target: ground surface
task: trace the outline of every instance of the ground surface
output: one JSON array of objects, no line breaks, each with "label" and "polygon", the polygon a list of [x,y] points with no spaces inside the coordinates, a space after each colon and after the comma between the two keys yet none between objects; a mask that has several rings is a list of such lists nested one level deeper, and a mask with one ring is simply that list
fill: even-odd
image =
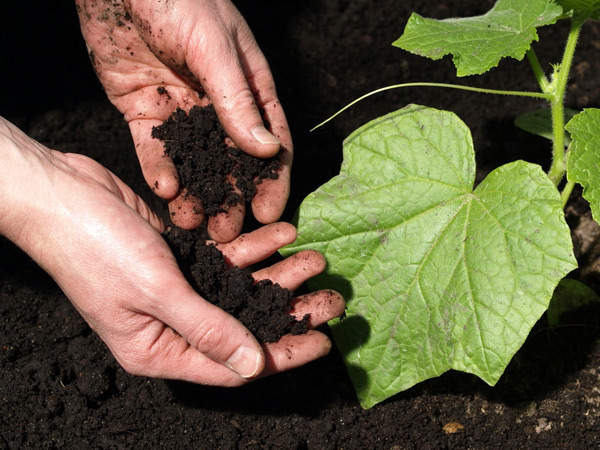
[{"label": "ground surface", "polygon": [[[453,373],[423,383],[367,411],[361,410],[336,350],[327,357],[301,369],[260,381],[241,389],[229,390],[130,376],[119,367],[101,341],[90,330],[51,279],[10,243],[0,242],[0,448],[170,448],[281,449],[591,448],[600,441],[600,351],[598,311],[587,311],[571,318],[572,326],[549,330],[540,322],[494,389],[469,375]],[[547,142],[513,130],[512,119],[516,113],[538,106],[536,102],[426,89],[389,92],[364,102],[314,134],[306,131],[347,102],[372,89],[404,81],[454,81],[450,61],[428,62],[391,47],[413,9],[433,17],[484,13],[492,1],[357,0],[238,1],[271,64],[293,132],[296,150],[292,194],[285,218],[289,220],[302,198],[337,173],[341,159],[341,141],[354,129],[369,120],[411,102],[456,111],[473,130],[481,176],[498,165],[518,157],[543,164]],[[69,0],[52,2],[7,0],[0,18],[2,108],[0,112],[44,144],[61,150],[86,153],[114,171],[163,214],[164,209],[145,186],[138,169],[127,127],[105,98],[91,70],[78,29],[74,7]],[[582,34],[582,51],[575,63],[574,80],[569,91],[569,106],[583,107],[600,105],[599,26],[590,26]],[[516,63],[508,62],[481,79],[459,80],[493,87],[536,88],[527,69],[520,75]],[[569,217],[585,249],[595,249],[598,228],[590,225],[585,204]],[[543,43],[538,48],[544,62],[558,59],[561,48],[552,48],[566,35],[564,26],[542,34]],[[597,274],[595,253],[581,255],[585,277],[594,283]]]}]

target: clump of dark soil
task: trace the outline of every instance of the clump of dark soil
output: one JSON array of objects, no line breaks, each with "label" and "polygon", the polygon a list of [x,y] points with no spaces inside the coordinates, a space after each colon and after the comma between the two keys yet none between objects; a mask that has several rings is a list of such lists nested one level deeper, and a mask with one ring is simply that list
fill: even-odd
[{"label": "clump of dark soil", "polygon": [[181,179],[181,184],[187,189],[188,193],[200,199],[203,203],[204,213],[208,216],[213,216],[244,201],[250,201],[256,193],[256,185],[265,179],[277,179],[281,161],[276,157],[265,159],[256,158],[227,143],[227,136],[219,121],[212,105],[202,108],[194,105],[188,113],[179,107],[162,125],[153,128],[152,136],[164,141],[166,155],[173,160]]},{"label": "clump of dark soil", "polygon": [[[181,178],[181,182],[188,192],[202,201],[205,215],[212,216],[244,201],[250,201],[256,193],[256,185],[266,178],[277,179],[280,162],[278,158],[258,159],[228,144],[226,134],[219,121],[213,106],[193,106],[188,113],[179,107],[163,124],[152,129],[152,136],[164,142],[165,154],[172,159]],[[201,296],[238,319],[262,342],[274,342],[287,333],[302,334],[308,330],[308,314],[299,321],[290,315],[293,292],[267,280],[255,282],[250,270],[228,265],[224,257],[215,245],[206,243],[197,233],[173,227],[164,236],[177,258],[180,267],[190,282]],[[168,95],[165,89],[158,88],[162,95]]]},{"label": "clump of dark soil", "polygon": [[183,272],[188,280],[201,296],[238,319],[262,342],[274,342],[286,334],[301,334],[307,332],[309,315],[305,315],[301,320],[297,320],[289,313],[292,309],[291,301],[294,296],[293,292],[269,280],[262,280],[255,282],[250,270],[228,265],[222,253],[212,244],[208,244],[202,239],[198,237],[198,233],[174,227],[164,234],[174,253]]}]

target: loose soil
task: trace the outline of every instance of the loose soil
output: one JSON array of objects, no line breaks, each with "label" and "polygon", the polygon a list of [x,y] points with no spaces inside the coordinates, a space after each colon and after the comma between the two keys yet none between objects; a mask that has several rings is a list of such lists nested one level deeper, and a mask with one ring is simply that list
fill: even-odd
[{"label": "loose soil", "polygon": [[293,292],[269,280],[261,280],[256,283],[249,268],[244,269],[228,265],[222,253],[212,244],[207,244],[198,231],[189,231],[174,227],[167,231],[164,236],[171,247],[184,274],[190,283],[202,297],[237,318],[262,342],[275,342],[284,335],[290,333],[295,335],[307,333],[309,314],[298,320],[291,316]]},{"label": "loose soil", "polygon": [[[132,376],[124,372],[49,277],[10,243],[0,240],[0,448],[64,448],[385,449],[595,448],[600,440],[600,327],[598,310],[577,311],[565,319],[565,326],[550,329],[542,318],[495,388],[490,387],[471,375],[453,372],[422,383],[366,411],[360,408],[336,348],[326,357],[297,370],[264,379],[238,389],[222,389]],[[235,2],[246,17],[270,63],[292,130],[296,150],[290,200],[283,219],[289,220],[304,197],[339,171],[342,141],[351,131],[369,120],[412,102],[455,111],[472,129],[477,154],[478,180],[499,165],[519,157],[548,167],[548,142],[513,129],[514,114],[541,106],[539,102],[423,88],[388,92],[364,101],[318,131],[309,133],[311,127],[362,93],[389,84],[410,81],[464,82],[481,86],[536,89],[532,75],[511,60],[481,78],[455,80],[449,59],[433,62],[406,54],[389,44],[398,37],[412,9],[436,18],[483,13],[493,5],[489,0],[392,1],[342,0]],[[85,153],[117,173],[167,220],[168,212],[142,180],[126,124],[105,98],[92,72],[79,32],[74,6],[70,0],[22,2],[7,0],[0,16],[0,53],[4,59],[0,79],[3,90],[2,114],[44,144],[64,151]],[[585,27],[568,94],[569,106],[580,108],[600,105],[600,28],[596,24]],[[599,232],[584,201],[576,200],[567,208],[581,267],[573,276],[586,280],[599,292]],[[558,59],[567,28],[543,29],[537,50],[545,66]]]},{"label": "loose soil", "polygon": [[[181,183],[188,193],[201,200],[206,216],[213,216],[243,202],[250,202],[257,192],[256,185],[267,179],[275,179],[281,165],[278,158],[261,159],[248,155],[228,142],[228,137],[219,122],[214,109],[212,105],[202,108],[194,105],[189,112],[179,108],[159,126],[153,128],[151,136],[164,142],[165,152],[173,161],[180,177]],[[249,268],[230,267],[215,245],[207,244],[202,230],[187,231],[173,226],[164,235],[188,280],[204,298],[238,319],[262,342],[275,342],[285,334],[302,334],[308,330],[308,314],[298,321],[291,315],[293,292],[267,280],[255,282]],[[165,88],[158,88],[161,95],[169,95]]]},{"label": "loose soil", "polygon": [[[173,161],[177,169],[182,184],[190,195],[198,197],[202,202],[206,216],[212,216],[240,203],[251,201],[257,190],[256,186],[266,179],[274,179],[278,178],[277,171],[281,165],[278,157],[263,159],[253,157],[228,144],[228,137],[219,122],[214,107],[210,106],[203,108],[194,105],[189,112],[179,108],[161,125],[153,128],[151,136],[164,142],[165,152]],[[164,95],[168,95],[166,89],[162,88]]]}]

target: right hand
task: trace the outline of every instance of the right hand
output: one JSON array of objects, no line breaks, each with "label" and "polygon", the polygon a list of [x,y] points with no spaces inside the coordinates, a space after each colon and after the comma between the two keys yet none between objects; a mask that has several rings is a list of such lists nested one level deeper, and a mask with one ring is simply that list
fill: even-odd
[{"label": "right hand", "polygon": [[[171,160],[164,156],[163,143],[151,137],[151,129],[166,120],[177,107],[188,111],[195,105],[203,107],[212,102],[225,130],[234,143],[248,154],[263,158],[279,155],[281,166],[278,179],[265,180],[257,186],[258,191],[252,202],[252,212],[260,223],[272,223],[280,218],[288,198],[293,149],[291,135],[269,66],[245,20],[230,0],[176,0],[165,2],[150,0],[130,0],[123,2],[104,2],[93,0],[76,0],[82,29],[94,68],[110,100],[123,114],[129,125],[145,179],[155,193],[169,202],[173,223],[189,230],[197,227],[205,220],[201,203],[181,189],[177,172]],[[238,236],[242,227],[246,208],[243,203],[207,220],[210,237],[220,242],[227,242]],[[262,115],[268,124],[272,134],[264,128]],[[207,96],[199,96],[199,92],[205,92]]]}]

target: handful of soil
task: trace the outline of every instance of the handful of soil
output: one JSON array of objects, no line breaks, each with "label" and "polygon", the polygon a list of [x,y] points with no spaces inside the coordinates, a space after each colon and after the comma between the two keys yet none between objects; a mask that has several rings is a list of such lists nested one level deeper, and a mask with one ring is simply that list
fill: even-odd
[{"label": "handful of soil", "polygon": [[[202,201],[206,216],[212,216],[243,201],[250,201],[256,193],[256,186],[264,179],[277,179],[280,162],[278,158],[260,159],[247,154],[241,150],[227,145],[227,136],[219,121],[212,105],[202,108],[195,106],[187,113],[179,108],[161,125],[152,129],[152,136],[164,141],[166,155],[172,159],[178,171],[182,184],[189,193]],[[221,252],[213,245],[209,244],[196,233],[174,227],[164,235],[178,261],[180,267],[190,283],[201,296],[238,319],[262,342],[274,342],[286,334],[302,334],[308,330],[308,314],[298,321],[290,314],[293,292],[267,280],[255,282],[250,270],[229,266]]]},{"label": "handful of soil", "polygon": [[197,237],[197,233],[177,228],[173,228],[163,234],[175,255],[184,274],[190,283],[202,297],[237,318],[262,342],[275,342],[285,334],[302,334],[307,332],[309,315],[305,315],[300,321],[288,314],[292,308],[290,302],[294,296],[293,292],[267,280],[255,282],[250,270],[228,265],[222,253],[214,246]]},{"label": "handful of soil", "polygon": [[[227,145],[226,140],[227,136],[218,119],[213,105],[202,108],[195,106],[187,113],[179,108],[161,125],[153,128],[152,137],[164,140],[165,154],[173,160],[179,174],[182,184],[190,194],[200,199],[204,207],[204,213],[208,216],[214,216],[227,208],[252,199],[256,193],[256,187],[263,179],[276,179],[281,163],[277,156],[266,159],[260,159],[247,154],[241,150]],[[234,190],[233,181],[239,192]]]}]

